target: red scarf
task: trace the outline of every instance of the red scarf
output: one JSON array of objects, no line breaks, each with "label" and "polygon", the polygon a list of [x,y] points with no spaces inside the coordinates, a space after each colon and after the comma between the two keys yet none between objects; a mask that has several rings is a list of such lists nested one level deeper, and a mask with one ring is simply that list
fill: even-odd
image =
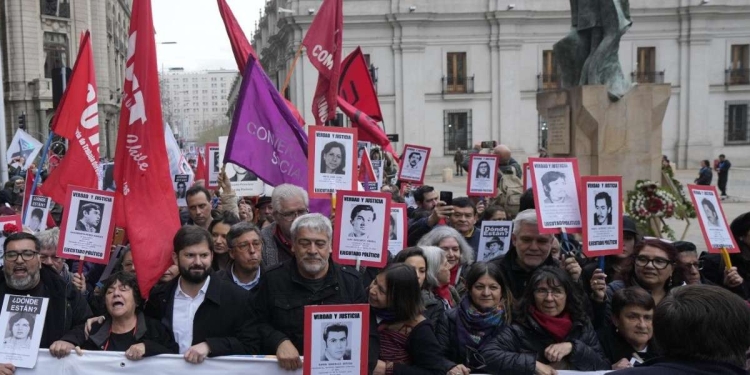
[{"label": "red scarf", "polygon": [[281,231],[279,226],[277,225],[276,224],[275,231],[275,236],[284,246],[283,250],[294,257],[294,254],[288,249],[291,249],[291,242],[288,240],[286,238]]},{"label": "red scarf", "polygon": [[556,318],[545,314],[539,311],[533,306],[529,309],[532,316],[536,322],[554,338],[556,342],[562,342],[569,334],[572,328],[572,321],[568,312],[564,312]]},{"label": "red scarf", "polygon": [[450,291],[450,284],[448,284],[435,288],[435,294],[439,297],[446,301],[449,305],[450,307],[454,307],[454,303],[452,295]]},{"label": "red scarf", "polygon": [[460,263],[459,263],[450,270],[449,286],[450,285],[456,285],[458,281],[458,277],[459,271],[461,267]]}]

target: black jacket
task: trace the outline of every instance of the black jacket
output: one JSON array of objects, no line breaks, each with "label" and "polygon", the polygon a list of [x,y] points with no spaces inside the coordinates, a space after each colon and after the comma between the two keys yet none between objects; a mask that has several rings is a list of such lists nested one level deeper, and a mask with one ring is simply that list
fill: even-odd
[{"label": "black jacket", "polygon": [[708,361],[680,361],[663,358],[649,361],[640,366],[617,371],[609,374],[618,375],[720,375],[748,375],[747,371],[739,367],[730,364]]},{"label": "black jacket", "polygon": [[[206,342],[210,349],[209,357],[232,355],[258,354],[259,339],[253,326],[254,317],[249,306],[250,296],[245,290],[216,276],[210,278],[204,301],[197,309],[193,322],[193,345]],[[171,281],[153,288],[144,311],[146,315],[158,320],[172,333],[174,298],[180,276]]]},{"label": "black jacket", "polygon": [[[613,326],[607,326],[597,331],[597,334],[606,358],[612,365],[618,362],[623,358],[630,361],[635,351],[631,345],[619,334],[618,334]],[[649,342],[645,353],[638,353],[639,357],[645,361],[647,361],[659,357],[659,352],[653,339],[649,341]]]},{"label": "black jacket", "polygon": [[[222,279],[227,282],[231,284],[235,284],[236,286],[232,273],[232,268],[234,263],[233,261],[228,264],[227,269],[224,270],[214,271],[210,274]],[[252,296],[254,296],[258,289],[259,283],[254,286],[254,287],[247,291]],[[261,261],[258,271],[260,274],[261,279],[264,274],[263,266]],[[240,288],[244,290],[241,286]]]},{"label": "black jacket", "polygon": [[[519,322],[503,327],[496,339],[489,343],[481,353],[487,366],[483,371],[490,373],[498,373],[512,375],[534,375],[537,361],[547,364],[549,363],[544,354],[545,349],[551,345],[557,343],[533,318],[527,318]],[[571,370],[584,371],[606,370],[611,369],[610,363],[605,359],[604,354],[593,327],[590,323],[574,322],[571,331],[563,342],[570,342],[574,345],[571,354],[564,358],[570,364]]]},{"label": "black jacket", "polygon": [[406,343],[406,350],[412,363],[407,364],[401,363],[395,363],[393,367],[393,375],[441,375],[445,374],[456,365],[441,355],[441,350],[434,332],[433,324],[426,319],[416,325],[409,334]]},{"label": "black jacket", "polygon": [[434,293],[428,290],[421,290],[422,301],[424,306],[423,316],[429,320],[430,320],[433,325],[436,325],[441,318],[445,312],[446,307],[442,300],[436,297]]},{"label": "black jacket", "polygon": [[[135,332],[135,339],[136,343],[143,343],[145,347],[145,357],[163,354],[174,354],[178,353],[179,348],[170,332],[157,320],[146,316],[141,312],[137,312],[138,318]],[[104,350],[111,333],[111,325],[112,321],[109,317],[103,324],[93,323],[89,339],[84,342],[78,341],[81,336],[79,333],[67,334],[61,339],[87,350]],[[79,329],[83,332],[83,326]]]},{"label": "black jacket", "polygon": [[698,185],[710,185],[712,180],[712,176],[713,176],[711,169],[708,167],[702,167],[699,172],[699,177],[694,181]]},{"label": "black jacket", "polygon": [[77,328],[82,328],[92,315],[91,311],[84,297],[71,284],[67,285],[51,266],[42,265],[40,269],[40,283],[34,289],[27,291],[15,291],[10,289],[4,277],[0,277],[0,300],[3,300],[6,294],[30,295],[36,297],[49,297],[49,301],[40,344],[40,348],[48,348],[54,342],[61,339],[64,335]]},{"label": "black jacket", "polygon": [[[435,334],[442,350],[441,353],[443,357],[455,363],[465,365],[474,373],[483,373],[483,361],[480,357],[474,353],[468,352],[466,347],[460,347],[458,338],[459,313],[460,306],[446,312],[436,325]],[[491,331],[483,342],[481,346],[475,349],[480,353],[493,342],[504,325],[498,325]]]},{"label": "black jacket", "polygon": [[737,268],[738,273],[743,279],[743,284],[733,288],[729,288],[723,285],[725,266],[721,254],[710,254],[705,252],[700,255],[700,259],[703,263],[703,270],[700,271],[702,277],[715,285],[720,286],[735,293],[745,300],[749,297],[750,285],[750,254],[750,249],[743,243],[738,241],[741,253],[730,254],[730,259],[733,266]]},{"label": "black jacket", "polygon": [[[521,268],[517,262],[518,257],[515,247],[512,245],[510,251],[502,258],[496,259],[489,261],[499,266],[505,279],[508,283],[515,300],[520,300],[523,295],[524,290],[531,276],[535,270],[527,271]],[[550,255],[541,266],[559,266],[558,262]]]}]

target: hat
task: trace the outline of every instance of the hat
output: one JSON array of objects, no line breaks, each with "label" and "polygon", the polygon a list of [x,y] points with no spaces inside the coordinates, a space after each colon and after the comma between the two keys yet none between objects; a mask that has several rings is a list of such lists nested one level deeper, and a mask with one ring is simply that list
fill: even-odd
[{"label": "hat", "polygon": [[502,246],[504,246],[504,244],[502,240],[498,237],[497,236],[493,236],[485,245],[485,246],[489,247],[491,244],[496,243]]},{"label": "hat", "polygon": [[272,201],[271,197],[265,196],[263,196],[259,198],[255,207],[259,209],[268,204],[271,204]]},{"label": "hat", "polygon": [[673,243],[673,246],[680,252],[697,251],[697,248],[695,244],[691,242],[685,241],[677,241]]},{"label": "hat", "polygon": [[750,229],[750,212],[745,212],[747,213],[742,214],[733,220],[730,226],[730,229],[734,237],[737,239],[746,235]]},{"label": "hat", "polygon": [[631,217],[627,216],[623,216],[623,232],[629,232],[633,234],[638,235],[639,233],[638,234],[636,223]]}]

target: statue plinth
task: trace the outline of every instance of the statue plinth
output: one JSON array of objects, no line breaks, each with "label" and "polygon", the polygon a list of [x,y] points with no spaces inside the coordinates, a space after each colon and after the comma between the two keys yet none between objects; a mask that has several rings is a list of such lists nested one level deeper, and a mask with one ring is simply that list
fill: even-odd
[{"label": "statue plinth", "polygon": [[[603,85],[589,86],[578,86],[568,89],[537,94],[537,110],[542,118],[547,119],[551,109],[553,117],[559,115],[561,107],[569,107],[570,118],[569,127],[569,153],[565,154],[549,152],[552,157],[577,157],[581,175],[623,175],[624,190],[631,189],[639,179],[648,179],[660,182],[661,174],[662,142],[662,124],[671,93],[671,84],[640,84],[633,87],[618,101],[612,102],[609,97],[607,87]],[[565,136],[568,132],[556,129],[556,137]],[[564,144],[565,140],[555,139],[556,144]]]}]

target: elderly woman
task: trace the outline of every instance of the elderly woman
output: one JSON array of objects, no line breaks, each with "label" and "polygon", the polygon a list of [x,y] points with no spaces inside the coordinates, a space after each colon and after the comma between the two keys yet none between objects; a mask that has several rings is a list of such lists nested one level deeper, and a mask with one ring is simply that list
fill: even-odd
[{"label": "elderly woman", "polygon": [[422,248],[418,247],[410,247],[398,252],[393,263],[403,263],[412,266],[416,271],[421,291],[421,297],[424,310],[423,315],[434,324],[442,317],[445,311],[445,306],[442,300],[437,297],[433,292],[436,281],[433,276],[428,279],[428,261]]},{"label": "elderly woman", "polygon": [[464,367],[450,362],[440,356],[440,348],[434,333],[432,323],[423,316],[417,275],[413,267],[406,264],[394,264],[386,269],[377,276],[369,288],[369,301],[380,338],[380,353],[373,375],[395,374],[468,374]]},{"label": "elderly woman", "polygon": [[583,293],[566,272],[558,267],[544,266],[535,271],[525,289],[512,323],[503,327],[496,340],[485,347],[481,354],[485,360],[486,366],[484,372],[492,373],[525,375],[542,374],[555,374],[557,369],[564,369],[580,371],[590,371],[610,369],[610,364],[605,358],[594,329],[585,311]]},{"label": "elderly woman", "polygon": [[456,308],[447,312],[439,322],[436,328],[436,335],[443,351],[443,356],[456,363],[462,364],[472,371],[482,373],[485,363],[480,353],[490,342],[494,340],[505,323],[511,320],[512,296],[498,266],[491,263],[475,263],[469,269],[466,275],[467,294]]},{"label": "elderly woman", "polygon": [[628,287],[614,293],[612,301],[612,318],[613,326],[601,328],[597,334],[602,345],[605,355],[612,365],[612,370],[617,370],[632,367],[634,362],[640,363],[658,356],[656,345],[652,342],[653,332],[653,319],[655,304],[653,298],[644,289],[637,287]]},{"label": "elderly woman", "polygon": [[68,355],[75,347],[77,352],[79,348],[91,350],[116,351],[125,352],[125,357],[131,360],[138,360],[144,357],[170,353],[177,354],[178,347],[169,331],[157,320],[145,316],[141,310],[143,303],[135,274],[124,272],[120,272],[109,277],[104,283],[106,309],[107,313],[92,324],[88,339],[82,341],[84,326],[70,332],[50,346],[50,354],[58,358],[62,358]]},{"label": "elderly woman", "polygon": [[438,226],[422,237],[417,246],[436,246],[442,249],[446,253],[446,257],[450,266],[450,285],[454,286],[459,295],[463,295],[466,290],[463,284],[462,277],[462,273],[467,267],[473,263],[474,257],[474,252],[468,243],[458,231],[448,226]]},{"label": "elderly woman", "polygon": [[450,265],[447,259],[445,252],[439,248],[434,246],[420,246],[424,253],[427,263],[426,284],[430,286],[432,292],[443,305],[446,311],[456,306],[460,300],[460,296],[454,287],[449,283],[450,273]]}]

